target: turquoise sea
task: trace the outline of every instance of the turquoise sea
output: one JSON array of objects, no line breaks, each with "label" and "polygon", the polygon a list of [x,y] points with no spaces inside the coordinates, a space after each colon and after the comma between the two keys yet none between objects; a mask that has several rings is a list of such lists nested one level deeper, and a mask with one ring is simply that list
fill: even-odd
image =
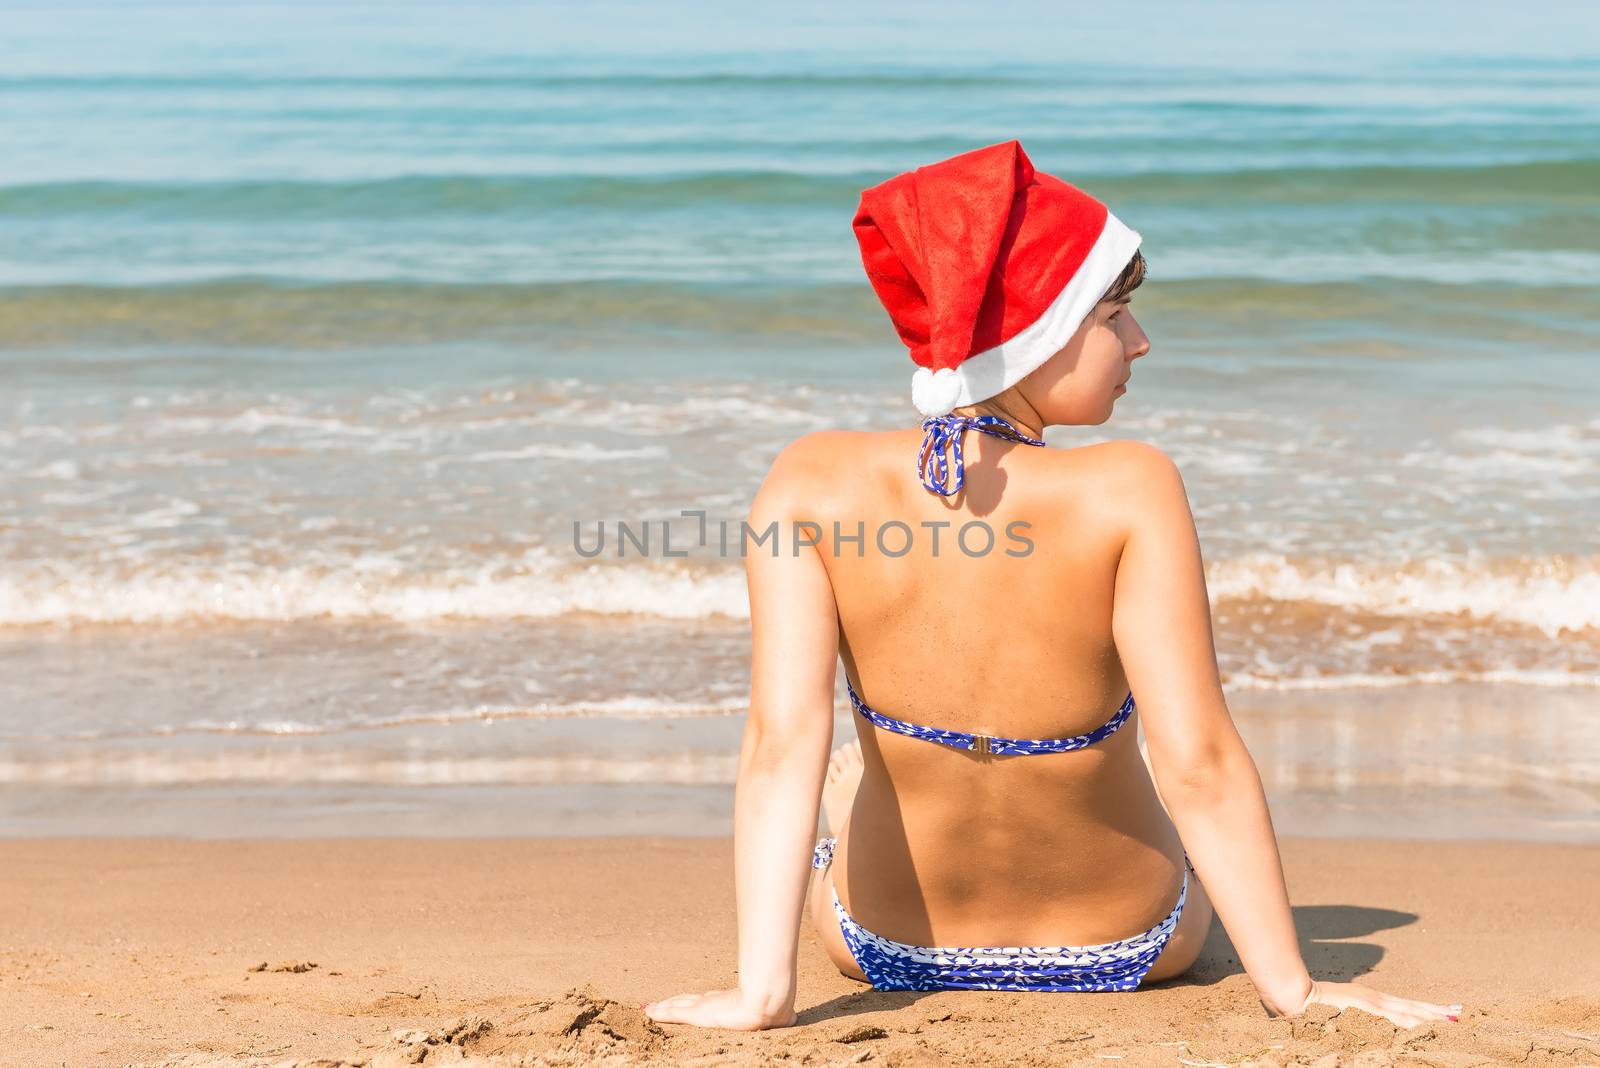
[{"label": "turquoise sea", "polygon": [[[1238,1],[1119,10],[1064,5],[824,4],[777,12],[733,4],[1,4],[0,111],[0,833],[203,828],[202,809],[259,831],[502,828],[508,811],[590,830],[722,827],[748,678],[748,621],[737,559],[580,558],[573,523],[694,524],[686,508],[737,521],[776,450],[813,428],[908,426],[910,363],[865,282],[850,224],[860,190],[900,171],[1014,136],[1039,167],[1089,190],[1143,235],[1150,272],[1135,305],[1154,347],[1108,425],[1049,430],[1055,446],[1132,436],[1161,445],[1182,465],[1202,535],[1224,679],[1274,794],[1301,830],[1384,831],[1384,804],[1466,805],[1499,834],[1600,835],[1600,9],[1586,3],[1290,6]],[[1349,741],[1357,721],[1387,740],[1376,757]]]}]

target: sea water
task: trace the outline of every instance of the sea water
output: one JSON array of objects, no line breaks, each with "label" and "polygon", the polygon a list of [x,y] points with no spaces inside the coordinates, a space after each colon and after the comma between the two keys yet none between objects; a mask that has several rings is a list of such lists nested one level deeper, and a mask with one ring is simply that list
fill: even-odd
[{"label": "sea water", "polygon": [[[1052,446],[1137,437],[1167,450],[1182,467],[1202,540],[1224,684],[1260,747],[1275,800],[1321,782],[1346,802],[1387,775],[1328,739],[1380,705],[1400,777],[1444,760],[1501,814],[1534,797],[1517,831],[1600,809],[1600,297],[1600,20],[1588,5],[1452,7],[1448,16],[1363,3],[1319,11],[1242,3],[1150,6],[1133,16],[1026,4],[1000,20],[958,4],[814,5],[785,13],[719,5],[60,5],[0,8],[0,609],[0,831],[141,826],[120,801],[87,818],[72,790],[210,790],[214,799],[345,789],[320,827],[369,827],[351,797],[394,789],[403,828],[481,786],[546,830],[581,808],[584,829],[717,827],[748,693],[749,615],[737,557],[659,552],[661,523],[690,544],[697,510],[737,523],[777,450],[813,429],[908,427],[910,361],[865,282],[850,223],[861,190],[900,171],[1014,136],[1038,166],[1088,190],[1141,233],[1150,271],[1134,307],[1153,344],[1108,424],[1047,431]],[[601,523],[656,527],[656,553],[580,555],[572,531]],[[251,803],[251,828],[288,827],[282,803]],[[1441,757],[1435,732],[1464,715],[1475,726]],[[1337,827],[1382,829],[1376,808]],[[672,791],[699,791],[689,821]]]}]

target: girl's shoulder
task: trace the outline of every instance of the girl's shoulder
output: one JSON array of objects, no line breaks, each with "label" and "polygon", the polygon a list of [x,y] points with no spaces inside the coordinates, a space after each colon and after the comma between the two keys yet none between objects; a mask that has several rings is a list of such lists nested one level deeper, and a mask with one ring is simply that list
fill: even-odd
[{"label": "girl's shoulder", "polygon": [[1114,439],[1060,451],[1078,456],[1083,463],[1103,469],[1109,475],[1122,478],[1161,475],[1166,472],[1176,472],[1177,464],[1165,451],[1150,443],[1135,439]]}]

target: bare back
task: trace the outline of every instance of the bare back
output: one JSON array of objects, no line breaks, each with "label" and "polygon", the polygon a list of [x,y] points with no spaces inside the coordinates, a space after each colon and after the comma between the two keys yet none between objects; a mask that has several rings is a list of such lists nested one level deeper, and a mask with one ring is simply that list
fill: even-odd
[{"label": "bare back", "polygon": [[[821,549],[839,613],[841,652],[851,682],[867,705],[888,716],[933,727],[1009,737],[1053,738],[1084,734],[1104,724],[1130,692],[1112,633],[1112,599],[1128,518],[1110,473],[1118,442],[1072,449],[1041,448],[965,433],[965,491],[947,500],[924,489],[913,473],[922,430],[871,433],[831,432],[818,445],[822,469],[851,475],[814,482],[810,515],[824,530]],[[889,938],[923,945],[1088,944],[1113,940],[1153,926],[1169,911],[1182,879],[1182,844],[1161,806],[1137,746],[1137,712],[1115,734],[1081,750],[1025,756],[983,756],[878,729],[856,717],[866,770],[835,863],[835,886],[845,907],[867,928]],[[864,530],[864,544],[833,540],[834,522],[846,538]]]}]

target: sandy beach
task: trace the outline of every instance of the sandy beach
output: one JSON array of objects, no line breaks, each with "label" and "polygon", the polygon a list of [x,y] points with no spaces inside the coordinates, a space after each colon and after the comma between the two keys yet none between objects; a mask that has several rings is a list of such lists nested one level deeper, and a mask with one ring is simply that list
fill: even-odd
[{"label": "sandy beach", "polygon": [[217,840],[131,838],[10,840],[0,845],[0,1063],[9,1066],[543,1064],[882,1064],[1364,1065],[1600,1065],[1600,928],[1593,911],[1600,847],[1554,843],[1288,838],[1282,847],[1305,958],[1317,978],[1362,981],[1399,994],[1465,1004],[1460,1023],[1403,1030],[1366,1013],[1315,1008],[1300,1018],[1268,1020],[1217,924],[1192,975],[1134,994],[874,993],[836,973],[808,929],[802,933],[798,1027],[750,1034],[653,1025],[638,1010],[641,1001],[728,984],[735,959],[730,840],[723,838],[568,838]]},{"label": "sandy beach", "polygon": [[[1100,19],[1057,3],[993,12],[962,3],[695,6],[651,4],[208,4],[142,0],[123,18],[75,3],[6,5],[0,152],[0,1068],[648,1064],[1600,1066],[1600,301],[1599,4],[1451,5],[1448,20],[1380,5],[1141,4]],[[907,337],[877,296],[855,225],[863,193],[900,172],[1010,139],[1143,235],[1137,321],[1152,343],[1109,419],[1041,429],[1053,450],[1141,440],[1179,466],[1200,538],[1219,679],[1267,795],[1311,974],[1465,1008],[1459,1022],[1404,1031],[1361,1011],[1269,1020],[1219,923],[1192,974],[1135,994],[880,993],[838,975],[808,927],[801,930],[798,1027],[748,1034],[652,1024],[639,1003],[734,984],[733,792],[754,687],[752,613],[739,526],[782,450],[814,431],[901,432],[918,425]],[[849,702],[840,661],[833,745],[873,728]],[[1023,232],[974,250],[1022,266]],[[1082,590],[1042,586],[1081,624]],[[931,726],[937,710],[887,709]]]}]

